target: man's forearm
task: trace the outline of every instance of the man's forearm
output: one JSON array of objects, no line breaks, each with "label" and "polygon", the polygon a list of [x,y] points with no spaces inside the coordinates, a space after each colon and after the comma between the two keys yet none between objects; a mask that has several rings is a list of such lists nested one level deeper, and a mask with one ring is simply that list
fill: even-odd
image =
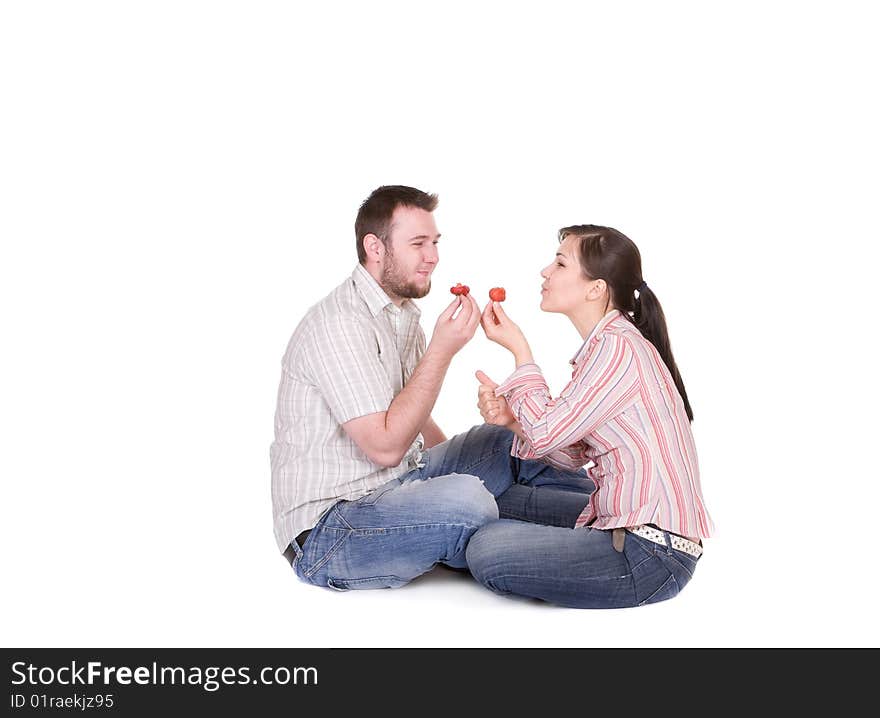
[{"label": "man's forearm", "polygon": [[385,425],[388,443],[404,454],[430,416],[452,358],[434,350],[429,346],[406,385],[391,403],[385,417]]},{"label": "man's forearm", "polygon": [[443,432],[430,416],[423,426],[421,432],[424,439],[425,448],[430,448],[446,441],[448,439]]}]

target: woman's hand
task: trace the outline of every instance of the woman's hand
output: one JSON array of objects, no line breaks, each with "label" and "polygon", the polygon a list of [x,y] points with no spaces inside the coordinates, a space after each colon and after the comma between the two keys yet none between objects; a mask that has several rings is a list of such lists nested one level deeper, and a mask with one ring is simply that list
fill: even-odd
[{"label": "woman's hand", "polygon": [[478,408],[485,423],[511,428],[516,423],[516,419],[509,407],[505,398],[495,396],[495,388],[499,385],[478,369],[475,376],[480,383],[478,390]]},{"label": "woman's hand", "polygon": [[531,351],[527,341],[519,327],[507,316],[500,303],[501,302],[488,302],[481,315],[481,325],[487,337],[510,351],[514,354],[517,366],[533,362]]}]

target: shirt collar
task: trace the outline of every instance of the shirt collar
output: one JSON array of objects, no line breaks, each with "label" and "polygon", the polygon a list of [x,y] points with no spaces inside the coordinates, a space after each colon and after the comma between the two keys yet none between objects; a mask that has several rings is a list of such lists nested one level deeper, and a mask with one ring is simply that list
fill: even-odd
[{"label": "shirt collar", "polygon": [[576,367],[584,357],[594,340],[598,340],[599,337],[614,320],[623,316],[618,309],[612,309],[606,313],[602,319],[597,323],[593,330],[569,362],[571,365]]},{"label": "shirt collar", "polygon": [[[365,301],[372,315],[376,317],[388,306],[393,312],[398,309],[374,278],[362,264],[357,264],[351,276],[358,291]],[[406,298],[400,307],[401,311],[413,314],[417,319],[421,312],[412,300]]]}]

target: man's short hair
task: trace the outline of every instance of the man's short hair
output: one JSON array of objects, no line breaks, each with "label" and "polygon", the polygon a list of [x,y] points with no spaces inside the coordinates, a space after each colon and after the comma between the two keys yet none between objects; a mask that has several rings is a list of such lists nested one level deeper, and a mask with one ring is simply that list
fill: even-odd
[{"label": "man's short hair", "polygon": [[382,186],[373,191],[360,207],[355,224],[358,260],[363,265],[366,260],[366,253],[363,244],[364,237],[368,234],[375,234],[387,248],[392,216],[397,207],[402,206],[419,208],[432,213],[438,204],[438,195],[426,193],[413,187],[397,185]]}]

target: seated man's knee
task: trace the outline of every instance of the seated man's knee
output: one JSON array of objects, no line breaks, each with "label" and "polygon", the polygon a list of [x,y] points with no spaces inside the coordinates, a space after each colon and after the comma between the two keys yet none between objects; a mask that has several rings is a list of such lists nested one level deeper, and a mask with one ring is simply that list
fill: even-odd
[{"label": "seated man's knee", "polygon": [[514,433],[505,427],[487,424],[482,424],[471,427],[465,436],[468,442],[477,442],[487,447],[496,443],[508,449],[508,454],[513,441]]},{"label": "seated man's knee", "polygon": [[488,491],[481,480],[475,476],[464,474],[455,474],[450,476],[450,482],[448,497],[452,505],[454,513],[459,521],[468,525],[477,527],[498,519],[498,507],[493,495]]}]

